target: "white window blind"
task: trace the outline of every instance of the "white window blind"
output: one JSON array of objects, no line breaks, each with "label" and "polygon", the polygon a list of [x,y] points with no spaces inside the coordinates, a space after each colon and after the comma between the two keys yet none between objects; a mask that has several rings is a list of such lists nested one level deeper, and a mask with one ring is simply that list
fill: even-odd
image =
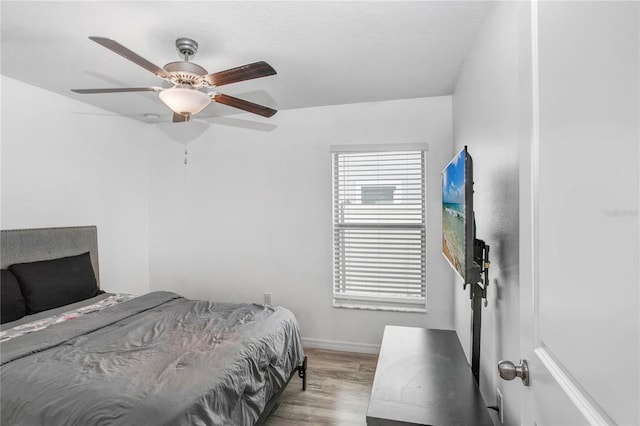
[{"label": "white window blind", "polygon": [[333,288],[334,306],[373,309],[426,311],[425,212],[425,150],[388,151],[363,151],[359,152],[333,151],[333,219],[334,269]]}]

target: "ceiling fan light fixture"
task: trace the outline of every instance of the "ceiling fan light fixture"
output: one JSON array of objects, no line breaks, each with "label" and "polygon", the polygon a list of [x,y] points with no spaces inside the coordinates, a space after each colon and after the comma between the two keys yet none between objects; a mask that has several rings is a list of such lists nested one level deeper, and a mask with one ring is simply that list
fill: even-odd
[{"label": "ceiling fan light fixture", "polygon": [[211,103],[211,97],[205,93],[198,90],[189,88],[174,87],[172,88],[166,89],[159,93],[160,100],[167,105],[170,109],[176,113],[186,115],[194,115],[198,113]]}]

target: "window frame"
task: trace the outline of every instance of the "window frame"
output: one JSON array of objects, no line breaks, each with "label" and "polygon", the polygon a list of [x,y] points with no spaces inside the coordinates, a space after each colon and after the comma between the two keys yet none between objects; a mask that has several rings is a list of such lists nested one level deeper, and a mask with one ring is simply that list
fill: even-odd
[{"label": "window frame", "polygon": [[[427,156],[428,146],[424,144],[401,144],[363,145],[335,145],[331,147],[332,179],[332,255],[332,291],[333,307],[340,308],[426,313],[427,299],[427,270],[426,266],[427,234],[426,226],[427,220]],[[373,153],[408,152],[414,155],[420,154],[421,223],[417,224],[370,223],[366,225],[354,223],[348,224],[340,220],[344,215],[337,204],[339,200],[339,172],[340,168],[339,159],[341,155]],[[404,297],[399,295],[400,291],[392,290],[391,296],[383,296],[381,291],[378,295],[368,294],[374,291],[359,291],[354,289],[339,291],[340,287],[350,287],[344,282],[348,279],[344,273],[346,261],[344,244],[349,238],[344,236],[344,229],[369,229],[375,236],[378,231],[396,229],[400,232],[419,233],[420,237],[419,261],[421,281],[420,286],[420,295],[416,296],[416,285],[412,284],[413,296],[407,290]],[[382,186],[390,184],[383,179],[383,183],[379,182],[371,185]],[[395,203],[387,204],[371,204],[371,206],[400,205]],[[383,247],[389,247],[389,241],[384,241]],[[397,273],[402,276],[402,269]],[[385,286],[379,285],[378,290]],[[416,238],[413,236],[401,238]],[[373,236],[366,236],[373,240]],[[393,235],[388,239],[394,239]]]}]

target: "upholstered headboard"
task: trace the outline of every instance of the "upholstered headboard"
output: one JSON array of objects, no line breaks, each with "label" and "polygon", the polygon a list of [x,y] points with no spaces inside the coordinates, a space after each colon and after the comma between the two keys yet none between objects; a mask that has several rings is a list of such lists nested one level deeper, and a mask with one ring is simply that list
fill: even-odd
[{"label": "upholstered headboard", "polygon": [[0,260],[1,268],[5,269],[12,264],[43,260],[47,260],[90,252],[90,257],[98,286],[100,288],[97,235],[97,226],[83,226],[81,227],[41,228],[31,229],[2,230],[0,237]]}]

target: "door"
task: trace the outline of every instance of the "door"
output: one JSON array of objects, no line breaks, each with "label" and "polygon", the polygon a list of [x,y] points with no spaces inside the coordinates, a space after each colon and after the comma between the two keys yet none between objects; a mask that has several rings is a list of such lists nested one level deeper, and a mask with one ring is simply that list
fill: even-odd
[{"label": "door", "polygon": [[529,361],[530,386],[522,387],[522,423],[526,425],[551,425],[595,424],[640,425],[639,404],[639,272],[639,124],[639,2],[532,2],[531,7],[532,109],[530,153],[525,155],[521,192],[521,333],[522,357]]}]

